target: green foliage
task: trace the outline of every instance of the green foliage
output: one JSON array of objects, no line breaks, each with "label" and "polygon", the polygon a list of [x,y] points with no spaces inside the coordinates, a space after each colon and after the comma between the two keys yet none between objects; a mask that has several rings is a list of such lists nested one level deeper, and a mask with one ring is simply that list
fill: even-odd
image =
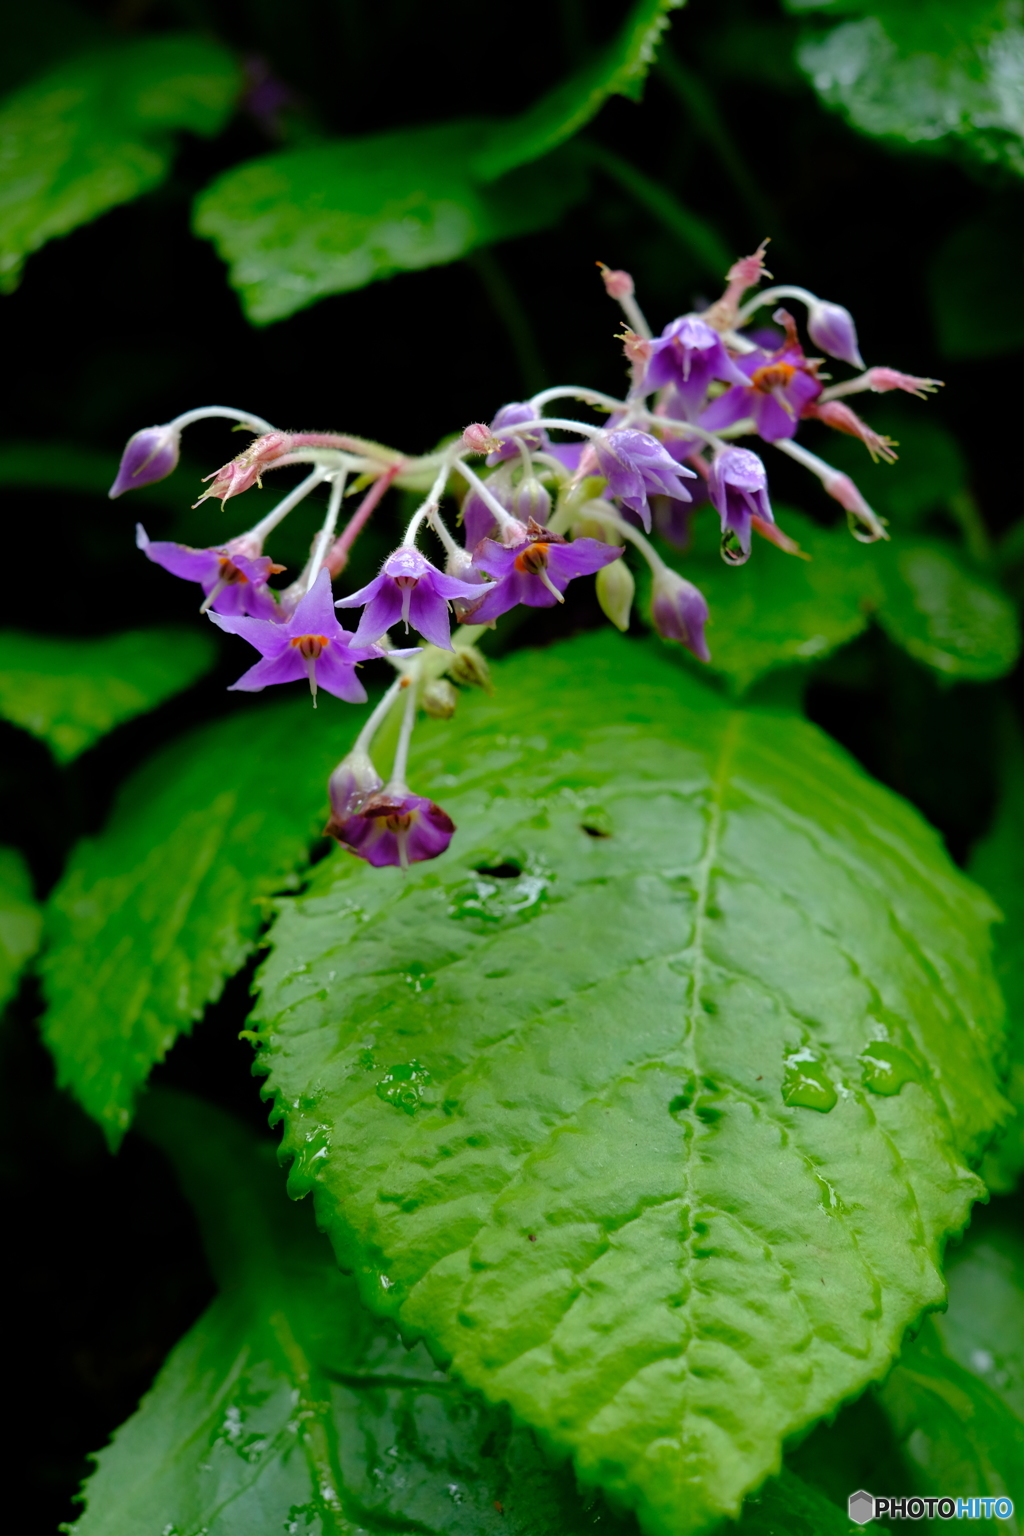
[{"label": "green foliage", "polygon": [[806,38],[798,49],[798,61],[827,105],[840,109],[854,126],[866,132],[919,145],[963,145],[975,156],[1024,174],[1024,112],[1021,107],[1024,84],[1024,32],[1017,7],[1009,0],[855,0],[837,5],[830,0],[788,0],[793,11],[827,10],[831,15],[855,13],[860,19],[844,22],[825,34]]},{"label": "green foliage", "polygon": [[[117,474],[119,456],[64,441],[0,441],[0,487],[64,492],[105,498]],[[133,490],[130,504],[133,510],[145,505],[165,507],[181,512],[183,479],[188,475],[189,466],[180,465],[176,477]],[[195,466],[192,476],[197,482],[204,471]]]},{"label": "green foliage", "polygon": [[982,1164],[982,1173],[990,1187],[998,1193],[1011,1189],[1024,1169],[1024,742],[1012,717],[1004,719],[1000,772],[1002,797],[990,831],[975,847],[969,866],[972,876],[987,889],[1001,908],[1005,921],[995,929],[995,968],[1007,1003],[1008,1029],[1008,1075],[1006,1091],[1018,1114]]},{"label": "green foliage", "polygon": [[[720,558],[718,520],[705,512],[694,519],[692,548],[681,554],[663,543],[659,548],[666,561],[699,586],[708,600],[711,618],[706,635],[713,656],[710,665],[739,694],[773,669],[818,661],[863,631],[873,614],[886,633],[915,659],[949,679],[987,680],[1011,671],[1020,651],[1019,623],[1014,606],[1004,594],[950,542],[903,537],[897,528],[891,543],[863,546],[852,539],[844,526],[826,530],[791,508],[777,507],[779,526],[799,543],[806,559],[784,553],[757,539],[750,562],[739,568],[726,565]],[[922,474],[919,486],[907,494],[906,506],[930,506],[929,481]]]},{"label": "green foliage", "polygon": [[115,726],[149,710],[191,685],[211,667],[216,652],[212,638],[200,628],[164,628],[128,632],[100,639],[74,640],[18,631],[0,631],[0,715],[47,742],[58,762],[69,763]]},{"label": "green foliage", "polygon": [[586,187],[576,163],[562,156],[491,189],[473,178],[470,159],[491,125],[478,122],[462,122],[385,134],[372,138],[330,142],[250,161],[225,173],[197,200],[195,230],[213,239],[253,323],[279,320],[329,294],[356,288],[401,270],[413,270],[454,260],[477,246],[546,226],[582,195]]},{"label": "green foliage", "polygon": [[249,955],[274,892],[294,885],[325,812],[325,779],[358,727],[362,712],[348,709],[341,724],[330,722],[330,700],[315,713],[307,699],[245,712],[176,740],[127,781],[104,832],[77,845],[48,907],[49,949],[44,961],[44,987],[49,1007],[42,1026],[63,1086],[69,1086],[115,1146],[130,1122],[135,1092],[183,1029],[187,1031]]},{"label": "green foliage", "polygon": [[1021,282],[1020,217],[1018,205],[1003,203],[959,226],[938,246],[928,267],[928,285],[937,342],[942,353],[951,359],[984,358],[1000,355],[1024,347],[1024,313],[1013,298]]},{"label": "green foliage", "polygon": [[111,45],[73,58],[15,93],[0,108],[0,292],[16,288],[25,258],[40,246],[157,185],[168,173],[175,129],[211,136],[223,127],[241,84],[236,66],[226,48],[204,37],[166,35],[124,44]]},{"label": "green foliage", "polygon": [[[445,856],[404,876],[335,856],[316,868],[308,895],[283,905],[262,977],[260,1063],[284,1126],[294,1194],[316,1189],[318,1215],[371,1305],[450,1360],[459,1374],[573,1456],[582,1479],[637,1507],[647,1531],[682,1536],[738,1509],[742,1496],[778,1468],[780,1443],[886,1370],[907,1325],[944,1295],[938,1262],[943,1233],[960,1226],[981,1184],[967,1168],[1003,1111],[991,1058],[1000,1038],[1001,1006],[988,963],[989,902],[948,861],[935,834],[908,807],[865,777],[825,736],[793,716],[731,708],[656,651],[601,634],[503,663],[495,700],[464,701],[451,725],[424,728],[409,780],[441,798],[460,830]],[[893,1095],[866,1089],[864,1053],[886,1039],[909,1055],[917,1077]],[[415,1067],[419,1102],[409,1114],[377,1092],[398,1066]]]},{"label": "green foliage", "polygon": [[0,846],[0,1008],[6,1003],[13,992],[22,969],[38,948],[43,917],[33,898],[31,877],[23,858],[15,849]]},{"label": "green foliage", "polygon": [[[1024,1501],[1024,1240],[1010,1210],[977,1211],[965,1241],[951,1253],[948,1263],[949,1311],[926,1321],[918,1337],[908,1345],[879,1395],[921,1492],[954,1496],[1009,1495],[1019,1511]],[[1019,1518],[1009,1529],[1020,1530]]]}]

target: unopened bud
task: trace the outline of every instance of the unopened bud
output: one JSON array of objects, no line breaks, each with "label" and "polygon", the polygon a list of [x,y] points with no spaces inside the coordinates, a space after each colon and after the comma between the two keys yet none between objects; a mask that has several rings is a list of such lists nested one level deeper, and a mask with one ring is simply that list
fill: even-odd
[{"label": "unopened bud", "polygon": [[635,592],[634,578],[624,559],[620,558],[601,568],[597,573],[595,585],[599,604],[606,617],[622,632],[628,631],[631,609]]},{"label": "unopened bud", "polygon": [[827,493],[839,502],[846,511],[850,531],[859,542],[870,543],[889,537],[885,530],[885,523],[872,509],[850,477],[838,471],[831,471],[826,475],[822,474],[822,482]]},{"label": "unopened bud", "polygon": [[609,269],[604,263],[597,262],[608,296],[615,300],[634,296],[634,282],[630,274],[624,270]]},{"label": "unopened bud", "polygon": [[849,311],[844,306],[821,300],[817,300],[808,306],[807,329],[812,342],[829,355],[861,369],[865,366],[859,351],[855,323]]},{"label": "unopened bud", "polygon": [[711,659],[703,631],[708,618],[707,603],[698,588],[669,568],[663,566],[655,573],[652,592],[652,617],[656,630],[662,638],[679,641],[699,659],[707,663]]},{"label": "unopened bud", "polygon": [[425,713],[432,718],[441,719],[450,719],[454,713],[458,702],[458,693],[451,683],[443,678],[429,681],[421,692],[420,701]]},{"label": "unopened bud", "polygon": [[516,516],[525,522],[532,518],[536,523],[543,525],[547,523],[551,508],[551,495],[539,479],[532,476],[523,480],[515,490],[513,498],[513,509]]},{"label": "unopened bud", "polygon": [[457,682],[466,686],[478,686],[489,694],[494,693],[489,667],[484,655],[473,645],[457,645],[448,667],[449,674]]},{"label": "unopened bud", "polygon": [[338,765],[330,776],[328,787],[332,816],[325,830],[329,832],[332,824],[343,822],[358,811],[366,801],[383,787],[383,781],[377,772],[367,752],[361,749],[353,749]]},{"label": "unopened bud", "polygon": [[482,423],[473,423],[465,428],[462,435],[463,446],[470,451],[483,454],[493,451],[497,445],[489,425]]},{"label": "unopened bud", "polygon": [[170,475],[178,464],[180,444],[180,430],[164,425],[140,430],[130,438],[123,453],[116,478],[108,494],[112,500],[127,491],[160,481]]}]

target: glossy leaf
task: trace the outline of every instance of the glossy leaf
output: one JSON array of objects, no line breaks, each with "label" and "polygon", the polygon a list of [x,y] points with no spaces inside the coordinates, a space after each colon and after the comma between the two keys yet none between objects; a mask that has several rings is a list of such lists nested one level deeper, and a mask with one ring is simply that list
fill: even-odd
[{"label": "glossy leaf", "polygon": [[443,1536],[578,1536],[590,1531],[626,1536],[636,1527],[580,1500],[569,1472],[550,1471],[530,1434],[447,1379],[421,1345],[407,1352],[393,1326],[375,1319],[361,1306],[353,1279],[339,1273],[327,1243],[316,1231],[310,1210],[288,1205],[271,1148],[215,1108],[181,1095],[159,1093],[143,1101],[140,1128],[169,1153],[196,1208],[222,1292],[175,1349],[136,1414],[119,1429],[85,1487],[86,1511],[72,1529],[76,1536],[134,1536],[203,1531],[209,1536],[260,1536],[313,1529],[327,1536],[383,1536],[396,1530]]},{"label": "glossy leaf", "polygon": [[[284,1126],[292,1192],[316,1191],[318,1215],[371,1305],[452,1361],[459,1374],[573,1456],[580,1476],[637,1508],[651,1536],[684,1536],[729,1513],[779,1465],[780,1443],[885,1371],[909,1322],[944,1295],[938,1262],[943,1232],[959,1227],[981,1185],[967,1167],[1003,1111],[991,1058],[1001,1033],[1001,1005],[988,964],[989,901],[949,863],[934,832],[815,729],[791,715],[733,709],[655,650],[602,633],[503,663],[494,700],[464,699],[453,723],[423,728],[409,782],[443,802],[459,829],[447,854],[408,873],[372,870],[339,853],[316,868],[308,895],[283,905],[262,975],[260,1064]],[[914,1081],[870,1092],[865,1077],[887,1051],[910,1062]]]},{"label": "glossy leaf", "polygon": [[239,72],[228,50],[209,39],[184,35],[166,35],[109,46],[75,57],[10,96],[0,107],[0,288],[7,293],[16,287],[25,258],[40,246],[157,185],[169,171],[175,129],[211,136],[225,124],[240,86]]},{"label": "glossy leaf", "polygon": [[22,855],[16,849],[0,846],[0,1008],[5,1004],[13,993],[22,969],[38,948],[42,924],[41,912],[33,898],[31,877]]},{"label": "glossy leaf", "polygon": [[1004,721],[1000,768],[1001,798],[991,829],[974,848],[969,866],[971,874],[991,894],[1001,909],[1005,920],[995,928],[995,967],[1007,1003],[1007,1096],[1018,1112],[981,1166],[984,1179],[995,1192],[1010,1191],[1024,1170],[1024,744],[1017,724],[1008,716]]},{"label": "glossy leaf", "polygon": [[489,181],[545,154],[575,134],[593,118],[608,97],[617,93],[639,101],[648,69],[652,63],[662,33],[669,23],[669,13],[683,4],[685,0],[635,0],[618,36],[601,52],[523,114],[495,128],[474,160],[474,173]]},{"label": "glossy leaf", "polygon": [[1019,1210],[1000,1201],[985,1209],[977,1209],[963,1243],[950,1252],[947,1262],[949,1308],[934,1318],[935,1329],[949,1358],[981,1379],[1020,1422],[1024,1425],[1024,1237],[1017,1217]]},{"label": "glossy leaf", "polygon": [[575,161],[562,155],[489,188],[473,178],[471,160],[492,125],[485,122],[463,121],[357,139],[333,141],[248,162],[225,173],[201,195],[195,209],[196,232],[213,239],[249,318],[258,324],[280,319],[330,294],[357,288],[392,274],[452,261],[480,245],[547,226],[583,194],[582,174]]},{"label": "glossy leaf", "polygon": [[356,730],[363,713],[327,700],[315,713],[307,699],[261,706],[180,738],[129,779],[102,834],[80,842],[48,904],[49,947],[43,966],[48,1011],[42,1026],[63,1086],[68,1086],[115,1146],[130,1122],[135,1093],[181,1032],[187,1031],[250,954],[274,891],[293,885],[326,814],[326,778]]},{"label": "glossy leaf", "polygon": [[70,762],[119,724],[149,710],[195,683],[213,665],[215,649],[212,637],[199,628],[135,630],[100,639],[69,639],[18,631],[0,631],[0,715],[46,742],[59,763]]},{"label": "glossy leaf", "polygon": [[877,550],[875,567],[883,592],[877,619],[888,635],[914,658],[951,679],[988,680],[1010,672],[1020,652],[1020,632],[1016,609],[1003,592],[968,562],[960,551],[939,541],[893,542]]},{"label": "glossy leaf", "polygon": [[836,6],[829,0],[790,0],[790,9],[854,12],[860,19],[845,21],[823,36],[807,37],[798,50],[798,60],[826,104],[840,109],[853,125],[868,133],[920,145],[964,146],[984,161],[1004,163],[1019,174],[1024,173],[1024,32],[1017,9],[1001,0],[929,0],[912,4],[905,0],[881,0]]}]

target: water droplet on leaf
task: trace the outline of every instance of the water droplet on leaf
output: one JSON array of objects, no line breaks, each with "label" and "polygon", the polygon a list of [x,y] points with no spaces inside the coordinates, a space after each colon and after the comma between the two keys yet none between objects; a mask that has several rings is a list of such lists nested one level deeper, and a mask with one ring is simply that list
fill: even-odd
[{"label": "water droplet on leaf", "polygon": [[806,1108],[826,1113],[835,1106],[838,1096],[834,1085],[828,1075],[823,1064],[807,1047],[786,1054],[782,1091],[783,1100],[789,1106]]},{"label": "water droplet on leaf", "polygon": [[920,1068],[911,1055],[901,1047],[885,1041],[878,1041],[871,1044],[860,1056],[863,1069],[863,1080],[866,1087],[873,1092],[883,1096],[897,1095],[906,1082],[921,1082]]},{"label": "water droplet on leaf", "polygon": [[384,1076],[376,1085],[376,1091],[379,1098],[407,1114],[414,1114],[422,1099],[424,1088],[431,1083],[430,1073],[418,1060],[397,1064],[390,1067]]}]

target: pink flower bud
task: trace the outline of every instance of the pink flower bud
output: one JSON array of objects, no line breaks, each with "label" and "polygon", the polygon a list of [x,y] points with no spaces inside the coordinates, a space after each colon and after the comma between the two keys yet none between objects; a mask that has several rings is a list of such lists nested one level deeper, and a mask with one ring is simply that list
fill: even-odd
[{"label": "pink flower bud", "polygon": [[874,367],[869,372],[869,388],[875,392],[887,392],[895,389],[899,389],[924,399],[927,393],[931,393],[943,386],[943,382],[932,378],[912,376],[887,367]]},{"label": "pink flower bud", "polygon": [[850,477],[838,471],[831,471],[826,475],[822,475],[822,482],[827,493],[839,502],[847,512],[851,532],[858,541],[868,543],[888,538],[883,520],[873,511]]},{"label": "pink flower bud", "polygon": [[855,324],[852,315],[845,307],[826,301],[818,300],[808,306],[807,329],[812,342],[830,355],[861,369],[865,366],[859,351]]},{"label": "pink flower bud", "polygon": [[496,450],[499,445],[493,435],[489,426],[484,423],[473,423],[466,427],[462,435],[462,441],[465,448],[476,453],[486,454]]},{"label": "pink flower bud", "polygon": [[609,269],[605,264],[597,262],[606,291],[609,297],[615,300],[634,296],[634,282],[630,274],[626,271]]},{"label": "pink flower bud", "polygon": [[702,661],[707,662],[712,658],[703,633],[708,617],[707,603],[698,588],[669,568],[662,566],[655,574],[652,592],[652,616],[655,628],[662,638],[678,641]]},{"label": "pink flower bud", "polygon": [[213,484],[200,498],[196,505],[209,498],[220,498],[222,502],[247,490],[254,484],[261,484],[262,473],[274,462],[289,453],[293,445],[293,438],[288,434],[273,431],[255,439],[243,452],[219,470],[203,478],[204,482],[212,480]]},{"label": "pink flower bud", "polygon": [[165,425],[140,430],[130,438],[123,453],[116,478],[108,494],[111,499],[117,498],[126,491],[157,482],[170,475],[178,464],[181,433],[178,429]]}]

